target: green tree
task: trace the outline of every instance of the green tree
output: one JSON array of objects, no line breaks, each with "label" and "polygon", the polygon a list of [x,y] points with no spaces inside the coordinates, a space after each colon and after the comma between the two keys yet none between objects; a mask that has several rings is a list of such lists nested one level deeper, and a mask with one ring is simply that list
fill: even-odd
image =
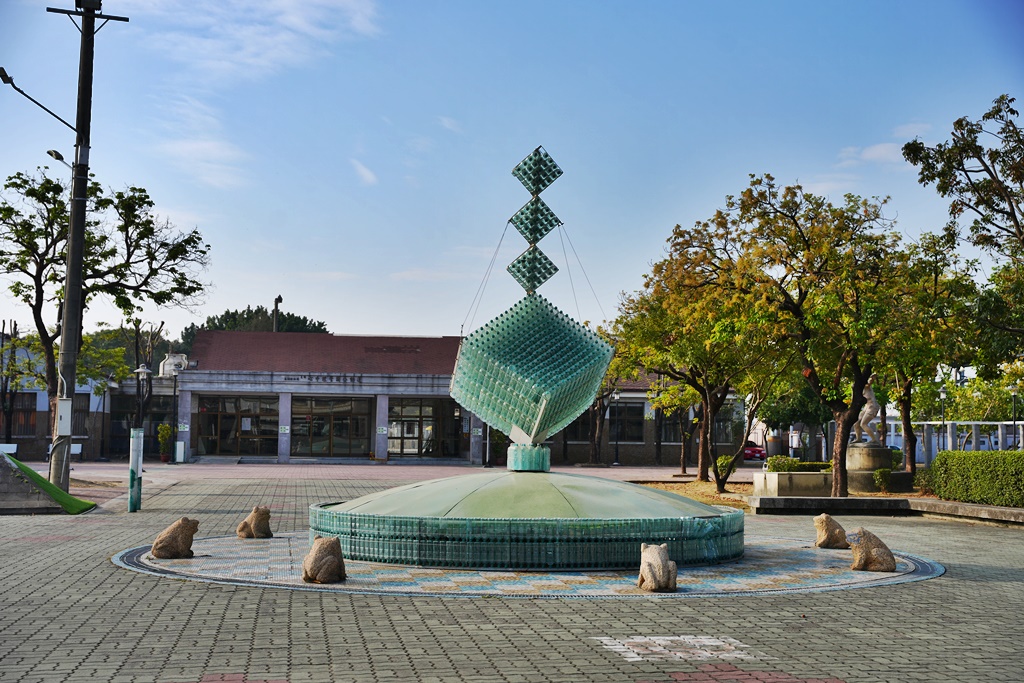
[{"label": "green tree", "polygon": [[905,159],[919,168],[919,182],[926,186],[933,185],[941,197],[949,198],[950,229],[955,231],[957,222],[964,217],[969,218],[970,241],[1002,260],[987,286],[981,293],[977,308],[984,343],[979,361],[985,374],[992,376],[1000,363],[1011,360],[1024,350],[1024,133],[1017,123],[1018,111],[1013,108],[1014,98],[1004,93],[994,100],[991,108],[977,121],[964,116],[954,121],[950,140],[929,146],[918,138],[904,145],[903,154]]},{"label": "green tree", "polygon": [[955,234],[948,231],[940,235],[926,234],[907,248],[906,274],[894,289],[894,304],[899,313],[892,318],[880,355],[886,377],[894,380],[893,388],[901,419],[906,470],[916,472],[917,438],[912,426],[914,390],[918,385],[934,383],[940,364],[966,365],[974,355],[975,323],[972,306],[977,296],[977,288],[972,276],[975,268],[972,261],[963,262],[957,255]]},{"label": "green tree", "polygon": [[671,255],[687,253],[677,261],[690,264],[679,280],[694,292],[712,288],[749,302],[746,317],[779,345],[787,345],[796,353],[803,377],[816,395],[830,410],[838,428],[832,454],[834,475],[832,496],[847,496],[846,451],[851,430],[865,401],[862,393],[875,366],[887,319],[898,313],[891,307],[893,286],[898,276],[901,255],[898,236],[884,232],[892,224],[882,216],[882,203],[848,195],[840,206],[804,191],[799,185],[779,188],[771,176],[752,177],[749,187],[738,197],[727,197],[725,208],[690,230],[677,228],[670,243]]},{"label": "green tree", "polygon": [[[656,264],[646,278],[644,290],[624,297],[620,305],[620,315],[616,322],[618,344],[617,351],[645,373],[665,377],[675,384],[687,387],[698,397],[701,404],[698,447],[698,481],[709,481],[711,468],[715,467],[712,443],[715,419],[733,388],[749,370],[766,361],[766,356],[752,334],[757,328],[749,325],[731,301],[712,289],[682,292],[680,288],[688,271],[687,251],[672,251],[668,258]],[[656,407],[681,408],[670,402],[684,397],[680,392],[667,392],[656,400]]]},{"label": "green tree", "polygon": [[950,140],[929,147],[917,138],[903,146],[904,159],[919,167],[919,182],[925,186],[933,184],[940,195],[950,199],[950,216],[955,221],[965,214],[971,218],[971,241],[984,249],[1018,260],[1024,256],[1024,135],[1015,120],[1019,113],[1013,108],[1014,98],[1004,94],[994,100],[992,108],[977,121],[963,116],[954,122]]},{"label": "green tree", "polygon": [[[191,324],[183,330],[179,350],[187,355],[190,353],[196,334],[200,330],[273,331],[273,314],[260,304],[254,308],[248,306],[243,310],[227,310],[221,315],[209,316],[202,325]],[[278,332],[329,333],[325,323],[287,312],[278,311]]]},{"label": "green tree", "polygon": [[[198,230],[181,231],[153,213],[154,203],[144,188],[134,187],[109,193],[93,180],[88,187],[88,216],[83,267],[83,308],[98,296],[110,299],[129,319],[144,302],[190,307],[202,294],[206,285],[197,278],[208,262],[208,248]],[[58,386],[56,363],[57,340],[61,337],[60,325],[49,325],[48,320],[60,321],[68,235],[68,190],[64,183],[49,177],[45,166],[34,176],[19,172],[8,178],[0,195],[0,274],[9,280],[8,288],[15,300],[30,307],[38,345],[37,352],[43,362],[44,382],[54,417]],[[81,355],[77,376],[84,378],[96,376],[95,368],[90,369]]]}]

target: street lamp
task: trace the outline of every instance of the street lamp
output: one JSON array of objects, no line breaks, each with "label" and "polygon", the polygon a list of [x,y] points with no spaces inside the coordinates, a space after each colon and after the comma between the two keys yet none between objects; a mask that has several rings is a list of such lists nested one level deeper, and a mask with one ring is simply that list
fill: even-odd
[{"label": "street lamp", "polygon": [[59,151],[55,150],[48,150],[47,153],[50,157],[66,166],[68,169],[73,171],[73,167],[68,163],[65,160],[63,156]]},{"label": "street lamp", "polygon": [[613,466],[619,466],[619,441],[621,429],[621,425],[619,411],[619,404],[620,394],[616,389],[612,395],[613,403],[615,407],[615,418],[614,422],[615,442],[614,459]]},{"label": "street lamp", "polygon": [[947,391],[944,385],[940,389],[940,409],[941,425],[942,444],[939,449],[944,449],[946,436],[944,408],[945,401],[947,397]]},{"label": "street lamp", "polygon": [[144,453],[143,406],[143,387],[148,378],[152,373],[144,362],[134,372],[137,377],[137,417],[138,427],[131,429],[130,452],[129,495],[128,512],[135,512],[141,509],[142,481],[141,482],[142,462]]}]

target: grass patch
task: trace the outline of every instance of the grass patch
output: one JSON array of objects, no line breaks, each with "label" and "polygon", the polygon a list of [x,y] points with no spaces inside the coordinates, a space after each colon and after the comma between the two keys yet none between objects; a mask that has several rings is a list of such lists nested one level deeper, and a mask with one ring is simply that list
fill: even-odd
[{"label": "grass patch", "polygon": [[5,456],[27,477],[39,488],[46,493],[69,514],[79,514],[97,507],[95,502],[79,499],[63,491],[26,465],[11,456]]},{"label": "grass patch", "polygon": [[[705,504],[727,506],[749,512],[750,509],[745,500],[722,496],[718,493],[714,482],[705,482],[694,481],[690,482],[648,482],[643,485],[679,494]],[[744,483],[729,483],[727,486],[728,492],[746,495],[752,495],[753,485]]]}]

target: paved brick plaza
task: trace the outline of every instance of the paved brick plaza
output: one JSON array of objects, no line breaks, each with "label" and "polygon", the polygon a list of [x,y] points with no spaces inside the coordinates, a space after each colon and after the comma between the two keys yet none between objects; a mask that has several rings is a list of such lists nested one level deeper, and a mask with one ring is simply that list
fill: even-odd
[{"label": "paved brick plaza", "polygon": [[[248,681],[538,681],[775,681],[779,683],[813,681],[1020,681],[1024,676],[1024,530],[923,518],[840,517],[845,527],[866,526],[897,550],[934,560],[948,569],[940,578],[891,586],[829,592],[694,599],[562,599],[452,598],[307,592],[202,583],[155,577],[115,567],[109,558],[122,550],[150,543],[158,532],[183,513],[201,519],[199,537],[228,535],[255,504],[270,504],[275,532],[305,531],[309,503],[342,500],[410,481],[475,471],[466,467],[164,465],[147,462],[142,512],[128,515],[124,497],[113,498],[96,511],[77,517],[0,517],[0,681]],[[814,530],[809,517],[747,516],[747,535],[814,540]],[[75,465],[74,478],[120,478],[127,465]],[[674,470],[621,470],[587,471],[617,478],[668,478]]]}]

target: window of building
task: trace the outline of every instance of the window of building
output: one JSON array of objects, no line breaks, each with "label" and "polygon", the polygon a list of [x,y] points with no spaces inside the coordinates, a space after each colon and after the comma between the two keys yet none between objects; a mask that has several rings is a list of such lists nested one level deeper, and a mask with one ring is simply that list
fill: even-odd
[{"label": "window of building", "polygon": [[72,434],[75,436],[88,436],[88,421],[90,410],[90,394],[86,393],[76,393],[73,398],[72,411]]},{"label": "window of building", "polygon": [[453,457],[458,455],[461,432],[461,409],[452,399],[393,398],[389,401],[388,454],[398,456],[416,456]]},{"label": "window of building", "polygon": [[279,403],[277,397],[254,396],[200,396],[198,402],[199,455],[249,455],[276,456],[279,427]]},{"label": "window of building", "polygon": [[670,415],[664,415],[660,421],[661,435],[661,442],[673,444],[682,442],[683,429],[687,422],[691,419],[689,410],[678,410]]},{"label": "window of building", "polygon": [[609,410],[609,443],[622,442],[644,443],[644,404],[639,402],[612,401]]},{"label": "window of building", "polygon": [[[19,392],[14,395],[13,412],[11,417],[12,431],[12,436],[36,436],[36,394],[32,392]],[[5,417],[0,414],[0,434],[6,433]]]},{"label": "window of building", "polygon": [[321,457],[368,456],[372,450],[371,431],[371,417],[374,405],[370,398],[314,398],[292,397],[291,454]]},{"label": "window of building", "polygon": [[565,438],[571,442],[583,442],[588,443],[590,439],[591,417],[591,411],[588,409],[564,429]]}]

